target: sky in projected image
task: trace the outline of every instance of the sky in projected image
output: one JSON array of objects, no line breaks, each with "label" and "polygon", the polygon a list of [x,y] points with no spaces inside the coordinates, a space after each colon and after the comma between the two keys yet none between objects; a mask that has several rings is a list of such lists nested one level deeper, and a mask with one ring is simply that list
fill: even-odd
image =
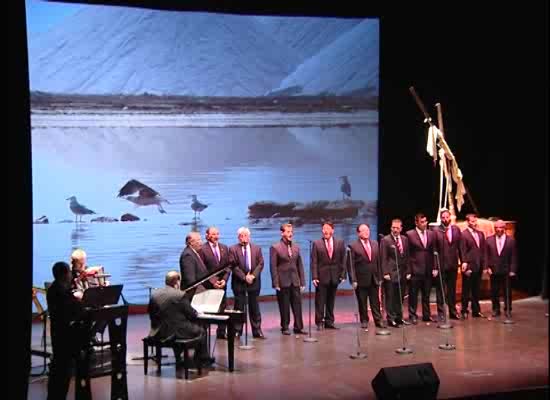
[{"label": "sky in projected image", "polygon": [[[346,176],[352,187],[351,200],[363,202],[356,215],[337,219],[336,234],[348,242],[355,239],[355,225],[367,221],[376,235],[376,203],[378,196],[378,113],[379,25],[376,19],[298,18],[173,12],[133,8],[55,4],[27,0],[30,84],[32,93],[33,219],[47,216],[49,224],[34,224],[34,284],[40,286],[51,278],[51,263],[68,259],[73,248],[80,247],[87,251],[90,265],[104,265],[113,283],[124,283],[124,295],[130,302],[145,303],[148,295],[147,286],[162,286],[165,272],[178,268],[186,233],[195,228],[203,234],[208,225],[219,226],[223,244],[236,244],[236,230],[241,226],[250,226],[253,241],[261,246],[266,263],[262,278],[262,294],[273,294],[269,270],[269,246],[280,238],[279,225],[291,219],[295,224],[295,239],[302,248],[306,270],[309,274],[309,241],[320,237],[320,217],[309,218],[250,215],[249,206],[259,201],[282,203],[328,201],[335,202],[322,212],[330,217],[330,207],[344,205],[341,176]],[[124,198],[116,197],[124,184],[133,178],[155,189],[164,198],[162,214],[156,205],[138,207]],[[84,215],[78,224],[67,200],[71,196],[96,214]],[[156,99],[155,105],[135,108],[119,105],[133,96]],[[119,218],[126,212],[141,218],[136,222],[90,222],[97,217]],[[179,95],[190,108],[176,108],[163,100]],[[192,195],[208,207],[195,217]],[[67,96],[81,96],[82,103],[67,103]],[[45,93],[52,95],[47,102],[39,101]]]}]

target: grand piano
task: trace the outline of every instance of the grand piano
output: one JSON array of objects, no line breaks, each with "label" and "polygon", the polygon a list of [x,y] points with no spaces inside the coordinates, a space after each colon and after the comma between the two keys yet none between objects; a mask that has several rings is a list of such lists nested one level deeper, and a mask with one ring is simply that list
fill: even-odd
[{"label": "grand piano", "polygon": [[[236,323],[243,323],[243,312],[238,310],[226,309],[213,313],[207,313],[199,314],[198,320],[207,328],[211,325],[227,324],[228,334],[227,345],[228,353],[228,368],[230,372],[234,372],[234,350],[236,330]],[[205,282],[210,280],[221,273],[228,271],[231,267],[222,267],[206,275],[182,289],[182,291],[187,292],[195,289]]]}]

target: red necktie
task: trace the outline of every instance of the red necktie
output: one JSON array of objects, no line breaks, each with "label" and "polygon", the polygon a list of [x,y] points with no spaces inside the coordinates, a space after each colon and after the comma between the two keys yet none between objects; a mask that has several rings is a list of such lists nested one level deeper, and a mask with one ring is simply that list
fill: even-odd
[{"label": "red necktie", "polygon": [[364,243],[363,245],[366,251],[369,261],[371,261],[371,250],[370,243],[367,239],[367,241],[363,242]]},{"label": "red necktie", "polygon": [[472,236],[473,236],[476,243],[476,245],[479,249],[480,246],[479,237],[477,232],[473,230],[472,232]]},{"label": "red necktie", "polygon": [[397,247],[400,254],[403,254],[403,249],[400,236],[399,235],[396,239]]},{"label": "red necktie", "polygon": [[326,241],[327,245],[327,249],[329,257],[330,258],[332,258],[333,252],[333,248],[331,244],[331,240],[330,239]]},{"label": "red necktie", "polygon": [[420,231],[422,232],[420,236],[421,236],[421,240],[424,248],[428,247],[427,246],[427,242],[426,233],[425,231]]}]

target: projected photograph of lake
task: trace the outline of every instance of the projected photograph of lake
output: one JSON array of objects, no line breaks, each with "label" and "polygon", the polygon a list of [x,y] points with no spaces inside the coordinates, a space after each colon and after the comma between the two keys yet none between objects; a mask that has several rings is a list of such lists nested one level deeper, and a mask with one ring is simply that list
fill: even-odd
[{"label": "projected photograph of lake", "polygon": [[[58,260],[68,261],[73,248],[82,248],[88,253],[88,265],[103,265],[112,283],[124,283],[124,297],[131,303],[148,303],[149,287],[161,287],[166,271],[179,268],[179,259],[188,231],[204,233],[208,226],[218,226],[223,244],[236,244],[238,227],[250,227],[253,242],[261,246],[265,260],[261,294],[273,294],[269,270],[269,246],[280,239],[279,224],[291,221],[295,227],[295,240],[302,248],[306,274],[309,274],[309,242],[321,236],[321,220],[331,218],[336,224],[336,235],[349,242],[356,239],[355,226],[366,221],[377,238],[378,160],[379,25],[378,19],[250,16],[209,13],[172,12],[134,8],[79,5],[67,8],[33,0],[27,9],[32,140],[34,242],[33,257],[33,284],[41,287],[51,279],[51,265]],[[138,183],[151,188],[157,200],[120,190]],[[121,223],[122,215],[135,221]]]}]

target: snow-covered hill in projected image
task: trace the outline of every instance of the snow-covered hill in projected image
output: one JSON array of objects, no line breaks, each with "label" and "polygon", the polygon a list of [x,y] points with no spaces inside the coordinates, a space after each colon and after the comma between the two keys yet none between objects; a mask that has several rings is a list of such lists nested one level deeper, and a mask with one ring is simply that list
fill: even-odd
[{"label": "snow-covered hill in projected image", "polygon": [[[74,94],[142,94],[204,96],[262,96],[276,89],[285,89],[289,84],[304,86],[303,93],[317,94],[345,84],[340,93],[373,86],[372,80],[378,77],[378,55],[371,57],[370,49],[378,48],[378,20],[368,20],[370,29],[364,29],[361,20],[307,18],[308,22],[304,24],[304,18],[261,17],[198,13],[187,13],[114,7],[84,6],[78,12],[64,19],[48,31],[40,34],[29,34],[30,85],[32,91]],[[311,75],[318,74],[323,83],[310,83]],[[340,59],[331,60],[333,54]],[[330,70],[323,70],[328,65]]]}]

